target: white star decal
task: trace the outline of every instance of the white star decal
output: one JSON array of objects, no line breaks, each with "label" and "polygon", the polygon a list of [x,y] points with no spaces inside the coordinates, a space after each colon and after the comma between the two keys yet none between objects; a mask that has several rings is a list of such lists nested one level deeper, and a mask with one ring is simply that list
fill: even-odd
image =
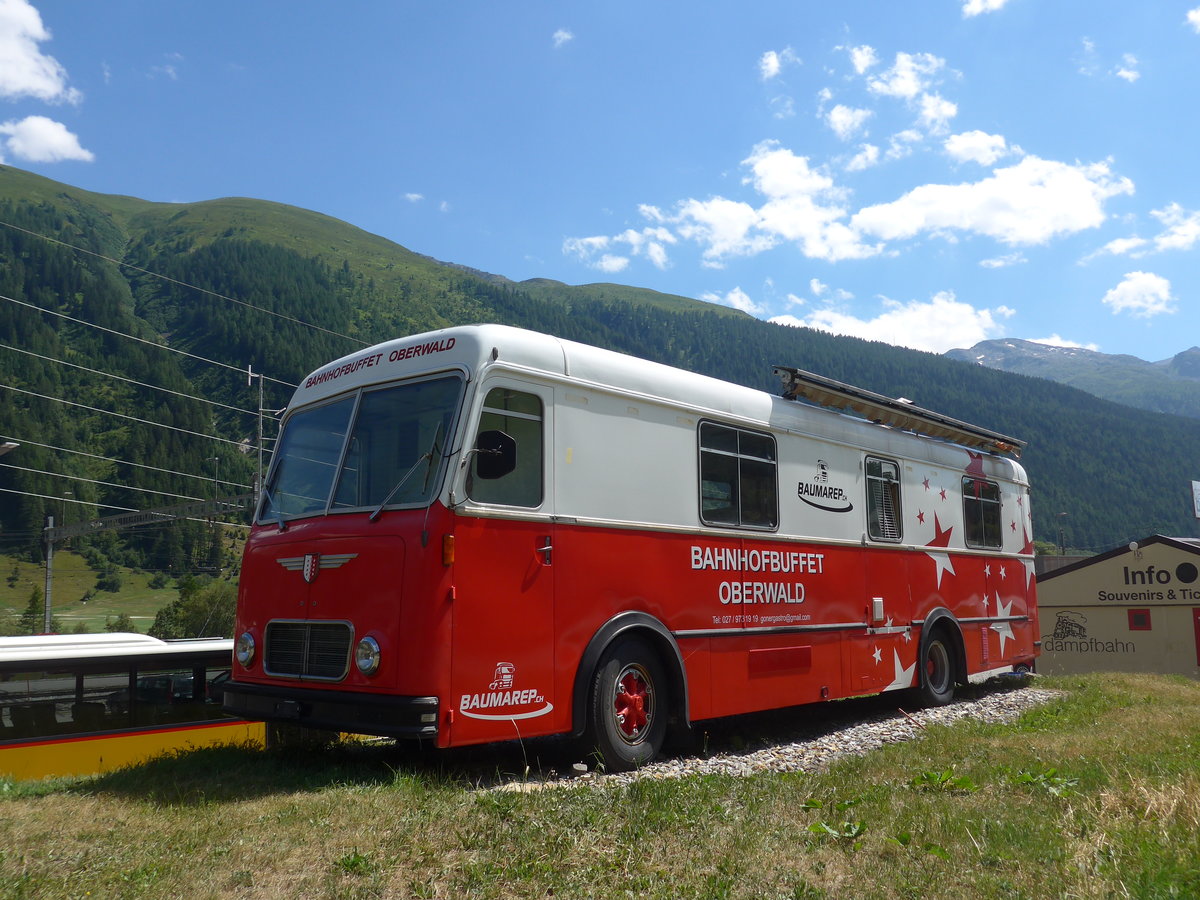
[{"label": "white star decal", "polygon": [[927,550],[926,553],[930,558],[934,560],[936,567],[936,579],[937,587],[940,589],[943,572],[947,571],[952,575],[956,574],[950,555],[946,551]]},{"label": "white star decal", "polygon": [[[998,634],[1000,641],[1000,654],[1003,658],[1005,654],[1005,641],[1008,639],[1015,639],[1010,623],[1006,621],[993,623],[990,628]],[[1001,603],[997,594],[997,616],[1002,617],[1006,617],[1011,614],[1012,600],[1006,605]]]},{"label": "white star decal", "polygon": [[876,645],[872,654],[872,658],[877,665],[881,662],[881,657],[882,653],[881,649]]},{"label": "white star decal", "polygon": [[912,665],[906,668],[903,667],[897,651],[894,650],[894,681],[886,687],[885,690],[901,688],[905,688],[913,686],[915,673],[917,664],[915,661]]},{"label": "white star decal", "polygon": [[1001,565],[999,574],[1002,581],[1007,578],[1007,573],[1005,567]]},{"label": "white star decal", "polygon": [[1028,591],[1031,580],[1034,578],[1035,572],[1035,565],[1033,559],[1024,559],[1022,562],[1025,568],[1026,580],[1026,590]]}]

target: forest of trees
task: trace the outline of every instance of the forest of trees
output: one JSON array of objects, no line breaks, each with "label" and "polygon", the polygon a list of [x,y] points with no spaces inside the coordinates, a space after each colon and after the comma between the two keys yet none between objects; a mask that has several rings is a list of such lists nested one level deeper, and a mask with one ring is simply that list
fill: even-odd
[{"label": "forest of trees", "polygon": [[[284,407],[294,383],[318,365],[374,342],[446,325],[488,321],[515,325],[613,349],[769,391],[779,389],[770,371],[776,363],[800,367],[1024,439],[1030,443],[1022,461],[1032,476],[1036,538],[1054,542],[1060,513],[1067,513],[1070,546],[1098,550],[1154,533],[1193,534],[1188,482],[1195,478],[1200,421],[1133,410],[1048,381],[1013,375],[893,346],[771,324],[695,301],[613,287],[612,292],[538,282],[535,289],[428,259],[316,213],[246,200],[190,204],[113,203],[6,167],[0,169],[0,437],[22,443],[0,469],[0,552],[39,559],[44,516],[65,514],[71,520],[249,491],[257,466],[258,383],[248,383],[247,367],[264,376],[265,407]],[[206,570],[222,551],[205,524],[187,522],[168,527],[96,534],[78,542],[99,569],[115,563],[177,574]]]}]

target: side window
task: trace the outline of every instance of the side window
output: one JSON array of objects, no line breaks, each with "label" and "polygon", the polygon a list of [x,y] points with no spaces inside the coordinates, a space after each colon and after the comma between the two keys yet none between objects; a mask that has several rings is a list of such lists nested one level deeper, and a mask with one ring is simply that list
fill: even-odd
[{"label": "side window", "polygon": [[502,431],[516,441],[516,469],[501,478],[487,479],[478,477],[477,459],[473,459],[468,484],[468,494],[474,500],[485,503],[524,507],[536,507],[541,505],[543,496],[543,409],[541,399],[535,395],[506,388],[493,388],[486,396],[478,430],[480,433],[492,430]]},{"label": "side window", "polygon": [[868,533],[871,540],[897,542],[902,540],[899,467],[896,462],[868,457],[865,461],[866,478]]},{"label": "side window", "polygon": [[1000,489],[997,484],[968,476],[962,479],[965,542],[969,547],[997,549],[1002,546]]},{"label": "side window", "polygon": [[700,505],[701,519],[704,524],[765,529],[772,529],[778,526],[778,499],[776,469],[776,446],[773,436],[711,423],[702,423],[699,430],[700,480]]}]

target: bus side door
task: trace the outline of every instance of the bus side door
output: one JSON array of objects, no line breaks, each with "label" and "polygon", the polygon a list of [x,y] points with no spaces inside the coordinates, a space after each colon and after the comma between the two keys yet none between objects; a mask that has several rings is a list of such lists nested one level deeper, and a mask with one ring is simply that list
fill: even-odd
[{"label": "bus side door", "polygon": [[450,703],[453,711],[451,743],[509,739],[553,731],[559,702],[553,695],[555,570],[552,480],[553,448],[553,388],[502,377],[483,385],[484,399],[476,434],[501,431],[516,443],[515,469],[497,478],[481,478],[481,453],[475,451],[462,487],[466,495],[455,525],[454,597]]}]

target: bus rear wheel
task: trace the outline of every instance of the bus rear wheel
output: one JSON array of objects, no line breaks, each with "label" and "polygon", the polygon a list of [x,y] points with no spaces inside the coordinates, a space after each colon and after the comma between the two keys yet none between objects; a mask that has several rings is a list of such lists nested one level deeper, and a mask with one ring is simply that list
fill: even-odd
[{"label": "bus rear wheel", "polygon": [[940,628],[930,638],[921,657],[920,700],[924,706],[944,706],[952,701],[954,689],[954,672],[952,652],[945,630]]},{"label": "bus rear wheel", "polygon": [[655,652],[643,640],[631,638],[619,641],[606,651],[595,671],[589,703],[589,742],[598,753],[607,771],[627,771],[649,762],[662,748],[667,728],[667,682],[664,667]]}]

